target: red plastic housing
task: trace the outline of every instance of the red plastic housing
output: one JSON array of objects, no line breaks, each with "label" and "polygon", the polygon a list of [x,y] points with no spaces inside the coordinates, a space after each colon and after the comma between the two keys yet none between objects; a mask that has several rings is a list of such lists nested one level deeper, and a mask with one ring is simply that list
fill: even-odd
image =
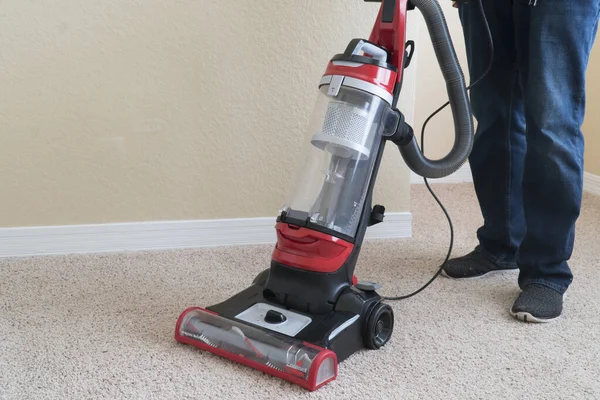
[{"label": "red plastic housing", "polygon": [[342,65],[335,65],[334,62],[330,62],[327,67],[324,75],[340,75],[354,78],[377,85],[388,92],[393,95],[394,87],[396,83],[396,79],[397,75],[394,71],[374,65],[366,64],[357,67],[353,67]]},{"label": "red plastic housing", "polygon": [[[226,358],[298,385],[310,391],[314,391],[337,378],[338,368],[337,356],[333,351],[291,338],[276,337],[268,332],[221,317],[217,313],[198,307],[190,307],[181,313],[176,324],[175,337],[177,342],[195,347]],[[302,357],[297,361],[293,356],[302,353]],[[269,349],[270,354],[266,354],[265,349]],[[275,353],[277,360],[271,357]],[[234,337],[228,341],[227,337]]]},{"label": "red plastic housing", "polygon": [[407,8],[408,0],[395,0],[393,20],[390,22],[382,22],[383,8],[383,2],[368,40],[376,45],[384,48],[390,52],[391,56],[390,64],[397,68],[397,72],[392,71],[375,65],[365,64],[358,67],[354,67],[342,65],[335,65],[332,61],[328,65],[323,76],[334,75],[339,75],[351,77],[365,81],[376,85],[384,89],[393,95],[395,84],[402,81],[405,54],[406,34],[406,26]]},{"label": "red plastic housing", "polygon": [[395,4],[393,20],[390,22],[382,22],[383,6],[383,2],[380,9],[375,23],[368,41],[385,48],[391,52],[391,64],[395,66],[398,70],[396,81],[401,83],[404,63],[404,55],[406,39],[406,28],[407,6],[408,0],[396,0]]},{"label": "red plastic housing", "polygon": [[275,261],[285,265],[310,271],[328,273],[334,272],[341,268],[350,255],[354,246],[353,244],[333,236],[309,229],[301,227],[297,227],[283,222],[276,223],[277,243],[271,257]]}]

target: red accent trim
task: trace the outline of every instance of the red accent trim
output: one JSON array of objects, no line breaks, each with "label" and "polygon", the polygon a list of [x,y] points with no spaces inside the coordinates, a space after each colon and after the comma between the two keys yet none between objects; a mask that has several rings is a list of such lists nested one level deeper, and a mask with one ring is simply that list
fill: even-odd
[{"label": "red accent trim", "polygon": [[384,3],[382,2],[377,18],[370,36],[369,41],[387,49],[391,52],[391,64],[398,68],[398,73],[396,78],[396,82],[400,82],[402,78],[404,59],[404,53],[406,38],[407,0],[397,0],[395,7],[393,21],[387,23],[381,22]]},{"label": "red accent trim", "polygon": [[353,244],[333,236],[309,229],[301,227],[297,227],[281,222],[276,223],[277,239],[277,243],[271,257],[275,261],[285,265],[310,271],[329,273],[337,271],[346,261],[350,255],[354,246]]},{"label": "red accent trim", "polygon": [[284,369],[284,372],[298,377],[303,380],[304,380],[304,373],[301,371],[294,369],[290,367],[286,366]]},{"label": "red accent trim", "polygon": [[358,278],[354,275],[353,274],[352,281],[352,285],[355,286],[358,282]]},{"label": "red accent trim", "polygon": [[[310,391],[314,391],[318,389],[331,381],[336,379],[338,374],[338,363],[336,354],[333,351],[304,342],[303,344],[307,345],[320,351],[312,362],[308,375],[307,380],[302,379],[289,373],[283,372],[246,358],[238,354],[231,353],[219,348],[215,348],[196,340],[179,334],[181,324],[186,314],[193,310],[197,310],[207,312],[218,316],[218,314],[199,307],[189,307],[181,313],[176,323],[175,336],[175,340],[180,343],[192,346],[226,358],[233,361],[261,371],[268,374],[298,385]],[[317,374],[322,362],[331,357],[334,362],[334,376],[318,385],[316,383]]]},{"label": "red accent trim", "polygon": [[348,77],[356,78],[375,85],[385,90],[393,95],[395,81],[397,74],[390,70],[374,65],[366,64],[356,67],[352,67],[340,65],[336,65],[332,62],[329,62],[324,75],[340,75]]},{"label": "red accent trim", "polygon": [[[337,356],[333,351],[329,350],[325,350],[318,353],[311,365],[308,376],[308,382],[311,382],[314,388],[313,390],[317,389],[323,386],[337,377],[338,373],[338,367]],[[320,384],[316,386],[316,382],[318,371],[322,363],[328,358],[332,358],[334,365],[334,370],[333,377],[326,380]]]}]

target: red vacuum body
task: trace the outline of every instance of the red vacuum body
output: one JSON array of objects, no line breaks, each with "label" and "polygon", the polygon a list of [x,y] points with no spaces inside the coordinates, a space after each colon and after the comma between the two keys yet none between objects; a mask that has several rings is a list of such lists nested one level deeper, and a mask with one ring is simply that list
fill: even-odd
[{"label": "red vacuum body", "polygon": [[[471,147],[472,127],[464,81],[440,9],[434,0],[384,0],[381,5],[370,39],[353,39],[344,51],[331,59],[319,84],[319,97],[308,129],[306,158],[293,190],[275,222],[277,236],[270,267],[259,274],[248,288],[221,303],[204,308],[192,307],[185,310],[178,319],[175,331],[176,340],[260,370],[313,391],[336,378],[339,363],[361,349],[380,349],[390,340],[394,325],[393,310],[377,292],[381,285],[356,279],[354,271],[367,227],[383,222],[385,208],[380,205],[372,206],[372,194],[385,143],[390,141],[396,144],[409,167],[422,176],[439,177],[453,173],[466,159]],[[412,130],[396,106],[402,84],[402,70],[409,65],[414,44],[405,40],[407,11],[414,6],[424,14],[447,82],[456,124],[457,138],[454,148],[446,158],[434,161],[426,159],[419,150]]]}]

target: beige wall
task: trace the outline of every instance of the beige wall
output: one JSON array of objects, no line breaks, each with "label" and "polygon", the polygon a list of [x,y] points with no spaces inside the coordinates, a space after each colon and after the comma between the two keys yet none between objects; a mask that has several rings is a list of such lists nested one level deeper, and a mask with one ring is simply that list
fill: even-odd
[{"label": "beige wall", "polygon": [[[0,226],[52,225],[136,221],[274,216],[282,203],[316,93],[316,86],[330,57],[344,49],[349,39],[369,35],[379,4],[342,0],[279,1],[265,0],[222,2],[211,0],[182,1],[76,0],[41,2],[26,0],[4,0],[0,20],[0,156]],[[396,150],[388,147],[375,197],[392,211],[407,211],[409,203],[408,183],[409,175]],[[401,106],[408,115],[413,115],[414,67],[407,80]]]},{"label": "beige wall", "polygon": [[588,67],[587,98],[587,109],[585,122],[583,127],[586,143],[585,168],[589,173],[600,176],[600,82],[600,37],[598,37],[591,55],[590,62]]},{"label": "beige wall", "polygon": [[[420,128],[427,117],[441,105],[448,101],[443,79],[438,67],[425,25],[421,22],[418,45],[419,51],[419,73],[417,77],[417,85],[415,111],[415,126]],[[585,170],[593,174],[600,175],[600,114],[596,111],[600,110],[600,40],[597,40],[591,56],[588,72],[586,120],[583,129],[586,140]],[[453,132],[448,128],[453,126],[450,110],[448,108],[432,119],[428,126],[426,133],[425,149],[427,155],[433,158],[443,157],[451,148],[453,139]],[[468,71],[463,37],[457,10],[451,7],[450,2],[440,2],[444,10],[461,64],[468,80]]]}]

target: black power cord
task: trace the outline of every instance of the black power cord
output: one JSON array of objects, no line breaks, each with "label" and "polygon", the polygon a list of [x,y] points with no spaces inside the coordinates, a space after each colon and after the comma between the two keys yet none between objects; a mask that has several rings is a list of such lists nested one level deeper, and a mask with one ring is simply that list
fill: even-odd
[{"label": "black power cord", "polygon": [[[450,230],[450,242],[447,254],[444,261],[433,276],[427,283],[417,290],[407,295],[388,297],[382,297],[386,300],[394,301],[406,299],[415,296],[428,287],[442,272],[446,264],[449,260],[453,249],[454,241],[454,230],[451,218],[443,204],[434,192],[430,186],[427,178],[423,178],[426,186],[428,190],[446,216]],[[482,19],[486,29],[488,37],[490,53],[490,58],[488,66],[484,73],[474,82],[467,87],[467,91],[482,81],[487,75],[491,69],[494,61],[494,47],[493,38],[491,32],[483,6],[482,0],[477,0]],[[425,120],[421,132],[421,151],[424,155],[425,147],[425,129],[430,120],[447,107],[451,103],[448,101],[436,110]]]}]

